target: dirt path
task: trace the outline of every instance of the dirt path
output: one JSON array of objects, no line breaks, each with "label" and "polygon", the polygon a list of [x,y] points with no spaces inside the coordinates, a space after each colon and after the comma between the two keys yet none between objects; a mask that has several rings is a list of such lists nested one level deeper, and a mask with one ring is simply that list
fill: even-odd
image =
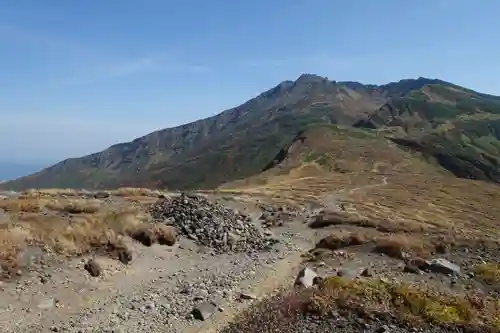
[{"label": "dirt path", "polygon": [[[97,258],[106,270],[103,277],[91,278],[82,270],[82,260],[74,260],[52,270],[50,279],[42,283],[39,276],[33,276],[17,284],[7,283],[1,286],[0,311],[0,331],[5,332],[127,332],[215,332],[237,313],[251,304],[252,300],[241,301],[239,296],[243,291],[259,297],[271,293],[282,284],[291,281],[300,263],[300,255],[314,243],[314,235],[308,231],[302,220],[298,219],[274,231],[274,236],[281,241],[273,251],[253,254],[244,253],[215,255],[206,249],[201,249],[193,243],[184,239],[174,247],[155,245],[149,248],[134,244],[135,259],[131,265],[126,267],[118,262],[104,258]],[[186,317],[195,305],[209,300],[214,302],[224,310],[214,315],[209,321],[201,322]]]}]

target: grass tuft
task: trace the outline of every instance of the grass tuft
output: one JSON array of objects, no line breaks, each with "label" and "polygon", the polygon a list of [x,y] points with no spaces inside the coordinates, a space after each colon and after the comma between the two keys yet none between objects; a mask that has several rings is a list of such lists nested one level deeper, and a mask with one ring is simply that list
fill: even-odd
[{"label": "grass tuft", "polygon": [[484,263],[486,264],[482,264],[476,265],[473,269],[473,271],[477,277],[489,284],[500,284],[500,264],[492,263]]}]

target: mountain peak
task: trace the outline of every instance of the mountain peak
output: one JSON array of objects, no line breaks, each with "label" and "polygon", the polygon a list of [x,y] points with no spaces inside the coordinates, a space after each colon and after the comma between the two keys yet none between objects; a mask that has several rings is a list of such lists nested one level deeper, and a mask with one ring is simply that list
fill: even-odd
[{"label": "mountain peak", "polygon": [[323,77],[315,74],[305,73],[303,73],[297,78],[295,82],[297,83],[310,82],[323,82],[328,81],[328,78],[327,77]]},{"label": "mountain peak", "polygon": [[[474,99],[450,96],[448,87],[459,87],[444,81],[422,77],[401,80],[383,85],[366,85],[352,81],[336,82],[315,74],[304,73],[295,80],[284,81],[267,91],[236,107],[209,118],[180,126],[151,133],[133,141],[113,146],[101,152],[61,162],[33,175],[1,184],[0,188],[26,189],[32,187],[64,187],[95,188],[125,186],[139,187],[143,186],[181,189],[214,187],[235,179],[243,179],[259,172],[287,144],[307,125],[319,123],[376,128],[390,131],[401,128],[407,133],[424,133],[434,134],[434,128],[442,128],[443,121],[454,122],[454,126],[461,126],[474,137],[487,136],[490,141],[492,134],[500,133],[497,125],[494,132],[487,126],[492,121],[482,115],[496,117],[500,114],[500,97],[476,94]],[[480,176],[481,172],[492,175],[500,169],[486,161],[482,171],[477,167],[474,177],[484,179],[493,176]],[[482,114],[474,123],[461,123],[463,114],[470,118],[476,113]],[[468,169],[470,164],[456,160],[458,171]],[[482,149],[497,149],[496,145],[483,145]],[[458,146],[453,142],[446,142],[445,147]],[[437,86],[422,90],[429,85]],[[430,104],[429,93],[433,99]]]}]

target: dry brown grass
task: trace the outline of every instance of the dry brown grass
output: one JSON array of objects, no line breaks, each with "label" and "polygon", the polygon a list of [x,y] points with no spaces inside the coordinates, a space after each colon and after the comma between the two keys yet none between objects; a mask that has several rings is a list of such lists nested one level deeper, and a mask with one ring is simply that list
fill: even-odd
[{"label": "dry brown grass", "polygon": [[28,246],[38,246],[63,256],[78,256],[89,252],[98,251],[105,252],[114,257],[123,256],[125,249],[122,239],[124,235],[132,234],[150,219],[139,207],[126,206],[121,207],[109,205],[107,206],[97,200],[91,199],[78,199],[33,197],[24,199],[9,199],[0,201],[8,217],[9,221],[0,226],[0,264],[9,274],[23,268],[19,262],[19,257]]},{"label": "dry brown grass", "polygon": [[291,332],[301,317],[296,314],[313,315],[322,319],[326,320],[331,312],[335,311],[352,318],[356,316],[369,320],[377,318],[395,318],[399,323],[413,327],[425,327],[429,325],[446,328],[450,331],[466,327],[468,332],[498,332],[500,328],[500,301],[490,298],[485,298],[474,294],[458,296],[439,292],[426,288],[375,279],[350,280],[339,277],[332,277],[325,280],[318,289],[307,289],[280,294],[262,301],[242,314],[227,328],[223,332],[229,333],[238,332]]},{"label": "dry brown grass", "polygon": [[144,188],[123,187],[125,188],[119,188],[115,190],[110,191],[111,194],[116,196],[125,197],[157,197],[161,193],[158,191],[145,188]]},{"label": "dry brown grass", "polygon": [[342,229],[333,232],[329,235],[321,239],[316,245],[316,249],[323,249],[336,250],[364,244],[373,244],[373,251],[379,253],[384,254],[390,257],[402,260],[411,257],[426,258],[435,250],[435,246],[431,242],[427,242],[416,235],[400,233],[394,234],[388,234],[373,230],[361,230],[350,232]]},{"label": "dry brown grass", "polygon": [[[18,198],[10,198],[0,201],[0,208],[5,212],[0,217],[9,221],[0,221],[0,265],[11,275],[21,268],[19,258],[27,247],[38,246],[63,256],[77,256],[90,252],[100,251],[124,261],[128,261],[130,257],[123,242],[123,236],[132,236],[136,238],[142,235],[150,236],[152,242],[163,244],[172,245],[176,239],[175,229],[163,225],[149,224],[149,216],[145,213],[149,204],[157,200],[158,193],[147,189],[129,188],[123,188],[110,193],[116,197],[114,201],[94,199],[92,193],[73,190],[30,190],[25,192]],[[128,198],[138,198],[132,204]]]},{"label": "dry brown grass", "polygon": [[46,204],[45,207],[46,209],[58,212],[64,212],[74,214],[93,214],[98,212],[101,206],[101,202],[99,200],[77,199],[64,199],[60,200],[54,200]]},{"label": "dry brown grass", "polygon": [[0,209],[10,213],[39,213],[43,211],[47,211],[64,212],[74,214],[83,214],[81,213],[92,214],[98,212],[100,207],[100,201],[96,200],[84,199],[51,198],[44,197],[31,197],[27,198],[7,199],[0,201]]},{"label": "dry brown grass", "polygon": [[160,223],[146,223],[133,230],[129,234],[130,236],[141,243],[146,246],[150,246],[155,243],[159,243],[161,245],[167,245],[171,246],[174,245],[177,239],[177,234],[174,227],[165,225]]},{"label": "dry brown grass", "polygon": [[348,208],[346,213],[335,213],[329,212],[315,221],[316,226],[334,229],[343,228],[370,228],[382,232],[391,234],[412,233],[417,237],[425,240],[424,248],[434,251],[440,247],[450,247],[467,244],[492,249],[500,243],[500,204],[500,185],[433,174],[408,174],[396,173],[383,175],[375,173],[331,174],[327,176],[309,177],[307,179],[279,176],[272,178],[263,186],[243,188],[240,193],[264,196],[265,200],[279,204],[302,205],[313,202],[327,205],[336,202],[342,202]]},{"label": "dry brown grass", "polygon": [[328,236],[322,239],[316,244],[316,248],[320,248],[332,250],[335,250],[351,246],[361,245],[369,242],[369,238],[367,237],[366,233],[352,233],[345,231],[340,231],[331,234]]},{"label": "dry brown grass", "polygon": [[353,213],[338,211],[323,211],[315,217],[314,221],[309,224],[310,227],[314,229],[332,226],[355,226],[363,228],[372,228],[378,231],[390,233],[399,232],[422,232],[426,231],[425,225],[403,221],[394,221],[378,218],[371,218],[363,216],[357,213]]},{"label": "dry brown grass", "polygon": [[[326,207],[342,201],[348,209],[347,214],[327,217],[317,224],[368,227],[389,233],[412,232],[424,234],[445,236],[450,244],[455,239],[466,240],[483,239],[489,241],[500,241],[500,204],[500,186],[483,182],[456,178],[426,162],[416,154],[401,150],[394,144],[376,135],[364,137],[341,130],[330,131],[325,128],[308,133],[304,142],[289,155],[283,165],[242,181],[237,181],[220,187],[218,191],[246,195],[252,195],[278,204],[303,205],[310,203],[323,203]],[[320,165],[309,156],[329,156],[333,162],[342,166],[342,170]]]},{"label": "dry brown grass", "polygon": [[[69,189],[32,189],[25,191],[21,194],[20,198],[33,198],[52,197],[65,198],[86,197],[99,192],[94,192],[85,190]],[[111,195],[121,197],[157,197],[162,192],[146,188],[123,187],[121,188],[105,191]]]},{"label": "dry brown grass", "polygon": [[484,263],[486,264],[482,264],[476,265],[473,269],[473,271],[477,277],[478,277],[484,281],[489,284],[496,285],[500,285],[500,264],[490,263]]},{"label": "dry brown grass", "polygon": [[387,255],[387,256],[399,259],[403,259],[409,255],[415,257],[426,258],[434,249],[430,244],[426,244],[421,238],[404,234],[398,234],[394,235],[389,235],[375,238],[375,246],[374,251],[380,253]]},{"label": "dry brown grass", "polygon": [[221,332],[225,333],[238,333],[242,332],[255,333],[265,332],[274,333],[283,333],[294,332],[295,325],[299,314],[303,313],[306,309],[307,302],[310,296],[306,290],[300,293],[294,292],[282,292],[269,298],[265,299],[249,310],[242,313],[231,323]]},{"label": "dry brown grass", "polygon": [[[305,141],[303,150],[297,150],[284,165],[248,179],[227,184],[218,189],[222,192],[256,196],[262,201],[266,200],[280,204],[301,205],[320,202],[325,207],[330,207],[340,202],[345,205],[347,212],[329,212],[312,223],[312,227],[326,228],[332,233],[318,243],[318,247],[333,250],[358,244],[373,244],[375,251],[400,259],[408,255],[421,261],[432,252],[444,252],[451,248],[465,245],[470,251],[477,248],[498,251],[500,242],[500,185],[456,178],[447,173],[437,169],[413,153],[404,152],[391,143],[367,139],[341,138],[321,132]],[[390,312],[406,323],[465,325],[478,328],[483,325],[496,332],[500,331],[500,301],[474,297],[446,295],[405,285],[396,285],[379,282],[357,281],[348,282],[339,278],[335,278],[309,298],[311,309],[321,313],[337,308],[368,314],[379,311]],[[491,281],[497,280],[498,266],[489,264],[476,267],[478,277]],[[312,151],[317,155],[326,156],[341,168],[319,165],[317,160],[309,162],[303,157]],[[261,313],[254,318],[255,322],[266,328],[266,317],[280,323],[282,318]],[[287,332],[278,328],[275,332]]]},{"label": "dry brown grass", "polygon": [[330,310],[341,309],[351,310],[369,316],[381,312],[389,312],[401,320],[412,325],[424,325],[428,323],[438,325],[466,325],[477,327],[485,325],[496,330],[500,330],[500,301],[484,297],[481,302],[477,301],[476,297],[452,295],[441,293],[431,290],[408,285],[386,282],[379,280],[347,280],[340,277],[331,277],[326,280],[320,289],[315,292],[310,299],[309,311],[324,315]]},{"label": "dry brown grass", "polygon": [[23,198],[21,199],[10,199],[0,200],[0,208],[7,212],[15,212],[13,213],[22,212],[26,212],[33,213],[40,212],[49,201],[48,199],[43,200],[36,198]]}]

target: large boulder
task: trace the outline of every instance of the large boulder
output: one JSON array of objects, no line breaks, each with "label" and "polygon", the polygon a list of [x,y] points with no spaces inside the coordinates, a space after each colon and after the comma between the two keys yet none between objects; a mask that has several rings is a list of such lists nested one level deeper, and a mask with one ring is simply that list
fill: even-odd
[{"label": "large boulder", "polygon": [[217,307],[213,304],[211,303],[205,302],[197,306],[192,310],[192,314],[194,318],[200,320],[204,321],[208,319],[213,316],[213,314],[217,311]]},{"label": "large boulder", "polygon": [[315,271],[307,267],[305,267],[299,272],[295,281],[295,285],[298,286],[308,288],[312,287],[315,283],[315,278],[319,276],[318,275]]},{"label": "large boulder", "polygon": [[461,274],[461,270],[459,266],[443,258],[437,258],[427,262],[427,269],[432,272],[444,274],[459,275]]},{"label": "large boulder", "polygon": [[84,269],[93,277],[97,277],[101,275],[102,273],[102,269],[101,267],[95,260],[91,259],[84,265]]}]

